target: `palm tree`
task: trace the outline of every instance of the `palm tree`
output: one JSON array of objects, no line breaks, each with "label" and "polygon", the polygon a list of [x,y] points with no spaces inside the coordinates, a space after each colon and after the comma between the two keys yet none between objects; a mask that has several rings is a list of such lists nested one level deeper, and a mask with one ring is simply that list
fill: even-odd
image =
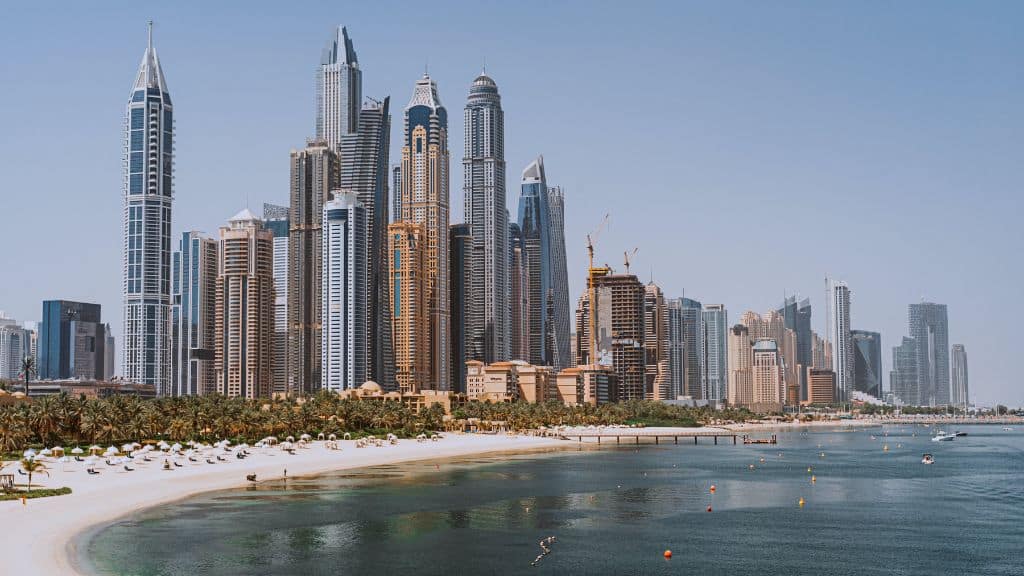
[{"label": "palm tree", "polygon": [[21,371],[21,375],[23,375],[25,382],[25,393],[27,398],[29,391],[29,383],[31,376],[37,372],[36,367],[35,358],[31,356],[27,356],[22,360]]},{"label": "palm tree", "polygon": [[42,473],[49,476],[48,472],[44,463],[33,458],[23,458],[21,461],[21,467],[28,475],[28,492],[31,492],[32,478],[34,473]]}]

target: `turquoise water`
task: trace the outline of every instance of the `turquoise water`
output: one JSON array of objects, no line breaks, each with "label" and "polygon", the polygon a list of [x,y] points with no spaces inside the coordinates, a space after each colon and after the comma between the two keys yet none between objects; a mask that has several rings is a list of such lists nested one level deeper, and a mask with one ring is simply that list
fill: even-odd
[{"label": "turquoise water", "polygon": [[[84,550],[90,568],[103,575],[484,574],[921,575],[1024,575],[1024,433],[988,426],[963,427],[970,435],[945,444],[929,441],[931,429],[908,427],[846,431],[781,433],[778,446],[646,445],[390,466],[208,494],[140,513],[93,534]],[[550,554],[533,567],[539,539],[556,535]],[[934,453],[935,465],[919,463],[923,452]],[[674,551],[671,561],[661,557],[666,548]]]}]

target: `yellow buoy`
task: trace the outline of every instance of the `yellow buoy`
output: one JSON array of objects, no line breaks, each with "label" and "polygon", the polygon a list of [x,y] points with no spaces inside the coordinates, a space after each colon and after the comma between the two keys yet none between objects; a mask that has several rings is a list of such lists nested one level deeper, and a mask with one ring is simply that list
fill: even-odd
[{"label": "yellow buoy", "polygon": [[812,472],[812,467],[809,466],[807,469],[807,472],[810,473]]},{"label": "yellow buoy", "polygon": [[883,447],[883,451],[888,451],[889,449],[888,445],[884,445]]},{"label": "yellow buoy", "polygon": [[814,483],[816,482],[816,476],[812,476],[811,478],[811,482]]},{"label": "yellow buoy", "polygon": [[801,497],[798,502],[799,506],[802,507],[805,505],[805,501],[804,498]]},{"label": "yellow buoy", "polygon": [[755,468],[754,464],[750,464],[749,467],[750,470],[754,470]]}]

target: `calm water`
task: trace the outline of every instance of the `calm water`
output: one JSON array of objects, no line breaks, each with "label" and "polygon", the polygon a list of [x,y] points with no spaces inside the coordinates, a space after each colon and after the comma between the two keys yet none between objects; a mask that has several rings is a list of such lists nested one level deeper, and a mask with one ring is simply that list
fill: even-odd
[{"label": "calm water", "polygon": [[[930,443],[929,429],[909,427],[865,430],[781,434],[779,446],[648,445],[443,462],[399,465],[210,494],[141,513],[96,533],[84,549],[95,572],[106,575],[465,574],[552,574],[853,575],[1024,575],[1024,433],[995,426],[963,427],[970,435],[950,443]],[[537,567],[529,565],[540,551],[537,541],[550,534],[559,539]],[[935,454],[934,466],[919,463],[923,452]],[[675,552],[672,561],[661,558],[665,548]],[[808,465],[818,480],[812,485]]]}]

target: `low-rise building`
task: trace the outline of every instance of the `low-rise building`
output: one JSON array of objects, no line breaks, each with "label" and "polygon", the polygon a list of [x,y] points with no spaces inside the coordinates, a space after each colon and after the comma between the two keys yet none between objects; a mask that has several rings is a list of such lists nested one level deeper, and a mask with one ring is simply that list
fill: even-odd
[{"label": "low-rise building", "polygon": [[808,397],[802,404],[830,404],[836,402],[836,395],[835,391],[836,379],[836,375],[831,369],[815,368],[807,368]]}]

